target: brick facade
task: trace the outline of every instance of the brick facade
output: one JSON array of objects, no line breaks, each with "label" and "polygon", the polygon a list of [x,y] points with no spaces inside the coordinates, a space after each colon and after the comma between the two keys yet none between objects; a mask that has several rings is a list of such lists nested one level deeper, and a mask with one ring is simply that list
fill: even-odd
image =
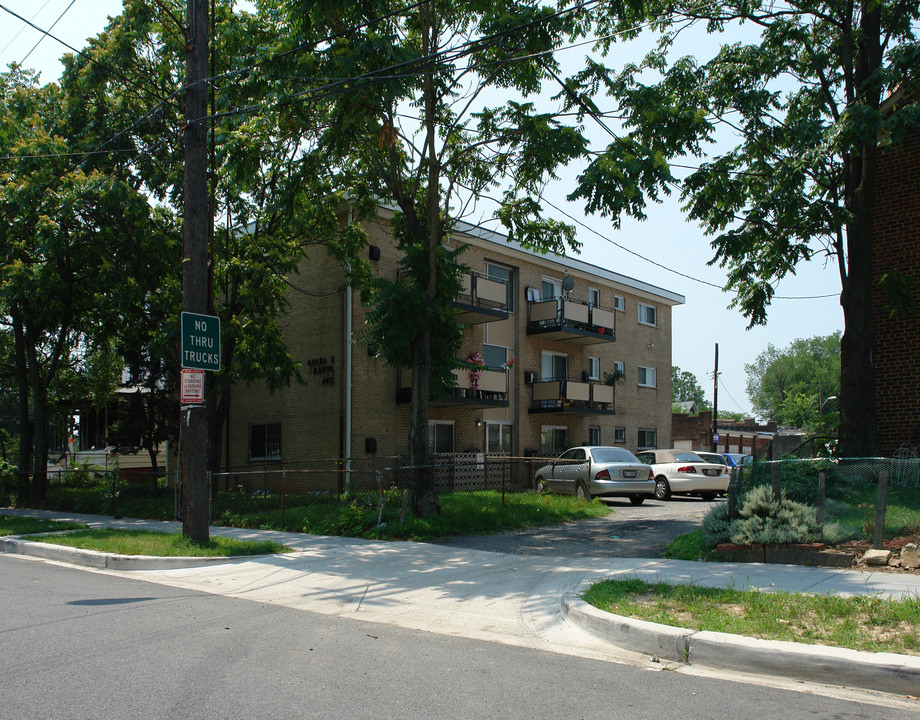
[{"label": "brick facade", "polygon": [[[920,318],[916,312],[901,312],[891,316],[879,286],[880,279],[894,267],[920,287],[920,132],[915,132],[904,146],[896,150],[882,153],[879,160],[876,210],[873,220],[873,321],[877,428],[880,455],[891,456],[904,442],[920,447]],[[918,300],[916,288],[913,297]]]},{"label": "brick facade", "polygon": [[[719,418],[718,425],[719,440],[716,451],[722,453],[756,454],[763,457],[777,430],[776,422],[770,422],[764,425],[758,424],[754,418],[739,421]],[[680,413],[672,413],[672,439],[674,447],[699,451],[712,451],[712,437],[711,432],[712,410],[704,410],[695,415]]]},{"label": "brick facade", "polygon": [[[508,407],[485,407],[473,405],[430,406],[430,421],[451,424],[455,452],[484,451],[489,424],[510,425],[511,447],[502,449],[517,456],[540,452],[544,428],[565,428],[568,444],[586,443],[591,426],[599,428],[601,443],[613,445],[617,427],[625,431],[625,447],[637,450],[640,430],[655,431],[659,448],[671,443],[671,307],[684,301],[682,296],[574,259],[534,254],[487,230],[464,225],[449,243],[469,245],[460,258],[473,272],[486,273],[488,264],[511,270],[513,303],[507,319],[468,326],[460,358],[488,346],[505,347],[514,364],[508,372],[509,388]],[[405,455],[409,428],[409,404],[397,402],[398,373],[358,343],[367,314],[357,294],[347,288],[342,267],[320,250],[315,250],[291,279],[290,308],[283,325],[292,353],[302,362],[306,382],[270,394],[260,383],[233,389],[230,419],[230,465],[240,468],[250,462],[249,431],[252,424],[281,423],[281,460],[293,462],[316,458],[344,457],[350,448],[351,457]],[[528,294],[534,298],[545,278],[560,284],[567,275],[575,282],[569,298],[587,302],[589,287],[599,292],[598,306],[613,309],[616,296],[623,299],[623,311],[616,311],[616,341],[584,345],[527,334]],[[598,358],[600,379],[620,361],[625,367],[626,382],[616,388],[615,414],[531,413],[533,387],[524,380],[532,373],[539,379],[545,352],[566,356],[568,377],[583,379],[591,357]],[[396,277],[398,251],[388,231],[386,216],[366,226],[370,245],[379,249],[379,258],[371,263],[379,276]],[[656,387],[639,387],[638,366],[655,369]],[[656,308],[656,324],[639,323],[638,303]],[[351,414],[347,413],[346,364],[351,349]]]}]

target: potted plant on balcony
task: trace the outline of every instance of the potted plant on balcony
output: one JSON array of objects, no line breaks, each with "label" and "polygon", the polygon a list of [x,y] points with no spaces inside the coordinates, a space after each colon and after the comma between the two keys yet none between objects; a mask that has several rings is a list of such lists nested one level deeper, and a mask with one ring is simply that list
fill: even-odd
[{"label": "potted plant on balcony", "polygon": [[609,386],[613,387],[613,391],[614,409],[616,404],[616,385],[622,385],[625,380],[625,372],[621,369],[618,368],[612,371],[604,373],[604,383]]},{"label": "potted plant on balcony", "polygon": [[482,353],[478,351],[473,351],[468,357],[466,361],[467,365],[470,366],[469,373],[471,393],[475,396],[479,394],[479,381],[482,375],[482,370],[485,366]]}]

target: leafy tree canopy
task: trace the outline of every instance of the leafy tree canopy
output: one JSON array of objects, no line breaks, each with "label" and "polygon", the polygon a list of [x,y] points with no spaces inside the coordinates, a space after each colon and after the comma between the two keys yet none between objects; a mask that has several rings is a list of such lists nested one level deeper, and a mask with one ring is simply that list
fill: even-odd
[{"label": "leafy tree canopy", "polygon": [[744,365],[747,378],[747,391],[755,413],[760,417],[775,421],[780,425],[800,428],[819,433],[833,433],[837,426],[837,414],[840,385],[840,332],[828,336],[794,340],[787,348],[781,350],[771,345],[751,364]]},{"label": "leafy tree canopy", "polygon": [[[609,216],[615,224],[623,213],[643,219],[650,203],[678,191],[687,214],[712,235],[713,260],[727,271],[726,290],[734,294],[733,302],[754,325],[764,324],[779,281],[795,272],[799,263],[814,259],[835,264],[840,278],[845,331],[842,337],[841,453],[870,455],[875,449],[875,409],[872,360],[872,215],[879,144],[894,148],[920,127],[920,47],[917,40],[920,5],[914,0],[858,0],[848,3],[820,0],[792,3],[734,0],[713,4],[653,0],[636,9],[611,2],[598,16],[602,50],[621,37],[634,37],[644,21],[661,34],[659,44],[646,57],[615,72],[593,60],[571,80],[573,110],[620,123],[623,132],[587,166],[570,198],[584,200],[587,210]],[[712,57],[678,56],[682,36],[695,25],[725,41]]]},{"label": "leafy tree canopy", "polygon": [[707,409],[711,408],[711,404],[705,399],[705,393],[694,374],[688,371],[684,371],[676,366],[672,366],[671,372],[672,378],[672,403],[677,402],[681,402],[692,401],[696,403],[699,410]]}]

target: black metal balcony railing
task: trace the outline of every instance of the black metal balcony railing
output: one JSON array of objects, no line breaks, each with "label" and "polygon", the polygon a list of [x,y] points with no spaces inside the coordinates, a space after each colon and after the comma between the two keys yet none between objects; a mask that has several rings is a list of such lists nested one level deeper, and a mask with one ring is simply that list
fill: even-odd
[{"label": "black metal balcony railing", "polygon": [[463,279],[463,288],[452,305],[459,311],[458,320],[463,324],[468,325],[501,320],[508,317],[511,301],[509,284],[506,280],[494,278],[477,272],[468,272]]},{"label": "black metal balcony railing", "polygon": [[587,381],[563,378],[534,381],[532,385],[532,394],[531,413],[563,414],[615,414],[615,394],[612,386],[596,381]]},{"label": "black metal balcony railing", "polygon": [[580,301],[561,297],[544,300],[536,300],[528,301],[528,312],[527,335],[541,335],[550,339],[581,345],[597,344],[616,341],[616,311]]},{"label": "black metal balcony railing", "polygon": [[[510,375],[504,368],[482,367],[472,372],[463,368],[452,370],[456,380],[456,385],[448,390],[444,397],[430,399],[433,406],[460,406],[464,405],[484,407],[509,407],[509,395]],[[401,368],[399,372],[399,385],[397,395],[397,402],[403,403],[411,401],[411,369]]]}]

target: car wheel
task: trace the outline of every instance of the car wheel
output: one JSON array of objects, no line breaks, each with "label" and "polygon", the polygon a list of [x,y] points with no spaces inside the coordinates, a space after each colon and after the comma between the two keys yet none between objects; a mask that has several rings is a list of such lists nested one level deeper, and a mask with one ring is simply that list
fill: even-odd
[{"label": "car wheel", "polygon": [[576,484],[575,491],[576,497],[583,499],[590,500],[591,498],[590,494],[587,490],[583,482],[579,480]]},{"label": "car wheel", "polygon": [[631,504],[635,506],[642,505],[645,499],[644,496],[631,496],[629,499]]},{"label": "car wheel", "polygon": [[659,500],[668,500],[671,496],[671,492],[669,484],[666,478],[661,476],[656,479],[655,497]]},{"label": "car wheel", "polygon": [[700,492],[700,498],[704,501],[709,502],[713,501],[716,497],[718,493],[712,492]]},{"label": "car wheel", "polygon": [[542,494],[546,492],[547,488],[545,482],[541,479],[537,479],[536,484],[536,491],[538,494]]}]

